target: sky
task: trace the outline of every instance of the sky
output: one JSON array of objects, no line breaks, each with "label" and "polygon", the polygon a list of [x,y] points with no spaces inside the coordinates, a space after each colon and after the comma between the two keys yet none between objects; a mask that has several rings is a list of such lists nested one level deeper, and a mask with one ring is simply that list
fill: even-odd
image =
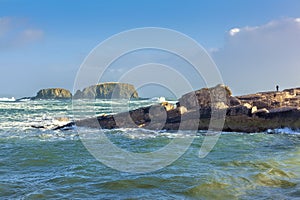
[{"label": "sky", "polygon": [[[254,0],[229,0],[223,1],[209,0],[205,1],[199,0],[184,1],[170,0],[160,0],[96,1],[47,0],[40,1],[30,0],[0,0],[0,96],[34,96],[38,90],[44,88],[59,87],[68,89],[72,91],[77,72],[87,55],[100,43],[113,35],[130,29],[146,27],[159,27],[176,30],[192,38],[204,47],[218,67],[224,83],[230,87],[235,95],[272,90],[278,84],[281,89],[295,87],[300,87],[300,27],[300,1],[294,0],[266,0],[262,1]],[[159,55],[160,59],[152,60],[156,62],[170,58],[165,64],[174,65],[177,70],[187,73],[187,79],[191,81],[193,88],[198,89],[204,86],[202,80],[188,75],[193,73],[189,66],[183,63],[179,66],[180,62],[171,56]],[[114,81],[128,69],[124,65],[130,65],[129,58],[117,66],[113,67],[107,75],[104,81]],[[151,54],[156,56],[157,52],[146,51],[139,54],[139,61],[151,62]],[[144,91],[143,95],[154,96],[162,96],[159,90],[148,89],[148,93]]]}]

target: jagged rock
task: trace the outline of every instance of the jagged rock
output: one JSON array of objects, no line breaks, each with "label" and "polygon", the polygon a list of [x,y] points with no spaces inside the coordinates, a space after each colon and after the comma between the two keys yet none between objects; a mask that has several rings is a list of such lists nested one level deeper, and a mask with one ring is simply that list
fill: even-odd
[{"label": "jagged rock", "polygon": [[229,97],[230,106],[234,106],[241,105],[241,101],[237,98],[232,96]]},{"label": "jagged rock", "polygon": [[255,113],[256,111],[257,113],[257,109],[258,110],[256,106],[253,106],[251,109],[251,114]]},{"label": "jagged rock", "polygon": [[72,97],[72,96],[71,92],[65,89],[59,88],[50,88],[48,89],[41,89],[33,99],[71,99]]},{"label": "jagged rock", "polygon": [[251,110],[252,106],[250,104],[246,103],[242,105],[234,106],[230,107],[228,114],[230,116],[241,116],[243,115],[250,116],[251,112]]},{"label": "jagged rock", "polygon": [[138,98],[138,94],[133,85],[125,83],[120,83],[110,82],[108,83],[103,83],[91,86],[83,89],[82,91],[78,90],[75,94],[73,98],[76,99],[121,99]]},{"label": "jagged rock", "polygon": [[229,99],[231,95],[231,90],[226,86],[220,84],[214,87],[210,88],[205,88],[192,92],[186,94],[182,96],[179,100],[180,106],[185,106],[188,110],[206,107],[211,107],[212,101],[214,105],[215,104],[219,102],[223,102],[224,104],[229,106]]},{"label": "jagged rock", "polygon": [[163,102],[160,104],[164,107],[166,111],[173,110],[174,109],[174,105],[167,102]]},{"label": "jagged rock", "polygon": [[251,109],[252,107],[252,105],[248,103],[244,103],[243,106],[248,107],[246,108]]},{"label": "jagged rock", "polygon": [[261,108],[263,109],[257,109],[256,111],[252,112],[253,116],[258,116],[259,117],[266,116],[267,112],[268,114],[269,112],[270,111],[265,108]]},{"label": "jagged rock", "polygon": [[181,115],[182,115],[187,112],[187,108],[183,106],[178,107],[177,109]]}]

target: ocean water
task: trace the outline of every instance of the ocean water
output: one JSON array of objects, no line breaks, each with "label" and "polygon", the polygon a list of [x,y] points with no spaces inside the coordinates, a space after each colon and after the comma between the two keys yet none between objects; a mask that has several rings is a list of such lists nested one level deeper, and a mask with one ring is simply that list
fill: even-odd
[{"label": "ocean water", "polygon": [[[51,130],[57,125],[62,124],[73,116],[72,101],[29,101],[17,102],[13,100],[0,102],[0,199],[7,199],[300,199],[300,133],[286,129],[276,130],[276,134],[260,133],[247,134],[243,133],[222,133],[217,143],[211,152],[204,158],[198,158],[199,150],[206,135],[202,131],[198,132],[189,149],[177,160],[171,164],[159,170],[147,173],[131,173],[118,171],[108,167],[100,162],[90,154],[81,141],[76,127],[68,130]],[[117,129],[115,130],[105,130],[106,136],[115,144],[122,148],[135,152],[150,152],[162,148],[176,137],[190,137],[188,131],[177,133],[165,131],[149,131],[141,129]],[[121,101],[104,101],[98,100],[94,102],[78,101],[78,105],[94,109],[93,113],[85,112],[83,117],[126,110]],[[157,103],[159,99],[131,101],[130,108],[149,105]],[[83,128],[79,130],[98,134],[100,130]],[[111,107],[112,104],[116,105],[112,111]]]}]

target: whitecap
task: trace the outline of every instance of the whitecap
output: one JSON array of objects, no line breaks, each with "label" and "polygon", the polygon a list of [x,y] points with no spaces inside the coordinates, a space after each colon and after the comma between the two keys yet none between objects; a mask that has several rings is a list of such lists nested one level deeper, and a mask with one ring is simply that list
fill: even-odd
[{"label": "whitecap", "polygon": [[300,135],[300,130],[294,130],[290,128],[286,127],[284,128],[273,129],[269,129],[268,128],[267,133],[274,134],[289,134],[296,135]]},{"label": "whitecap", "polygon": [[152,101],[153,101],[161,103],[166,101],[166,98],[164,97],[154,97],[149,100]]},{"label": "whitecap", "polygon": [[1,97],[0,100],[0,102],[13,102],[17,100],[13,97],[9,98],[10,97]]}]

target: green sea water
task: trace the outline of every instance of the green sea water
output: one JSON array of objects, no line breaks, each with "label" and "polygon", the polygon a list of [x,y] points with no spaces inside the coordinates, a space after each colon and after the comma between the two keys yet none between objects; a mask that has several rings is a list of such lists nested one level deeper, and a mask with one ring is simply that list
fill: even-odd
[{"label": "green sea water", "polygon": [[[249,134],[243,133],[222,133],[215,147],[205,158],[198,158],[199,150],[206,135],[199,131],[189,149],[177,160],[170,165],[153,172],[140,174],[121,172],[108,167],[100,162],[90,154],[81,141],[76,128],[63,131],[51,129],[60,117],[72,118],[72,103],[68,101],[28,101],[24,102],[0,102],[0,199],[300,199],[300,133],[286,129],[278,130],[276,134],[258,133]],[[105,131],[106,135],[113,143],[126,150],[136,152],[150,152],[162,148],[174,138],[179,137],[190,137],[188,132],[175,133],[164,131],[149,131],[141,129],[118,129]],[[81,103],[94,107],[96,114],[110,113],[111,102],[105,101],[98,101],[91,104],[85,102]],[[157,103],[153,100],[134,101],[131,108]],[[39,129],[31,127],[42,124],[45,128]],[[85,129],[96,134],[101,130]],[[121,102],[113,102],[117,104]],[[120,106],[120,110],[124,109]]]}]

